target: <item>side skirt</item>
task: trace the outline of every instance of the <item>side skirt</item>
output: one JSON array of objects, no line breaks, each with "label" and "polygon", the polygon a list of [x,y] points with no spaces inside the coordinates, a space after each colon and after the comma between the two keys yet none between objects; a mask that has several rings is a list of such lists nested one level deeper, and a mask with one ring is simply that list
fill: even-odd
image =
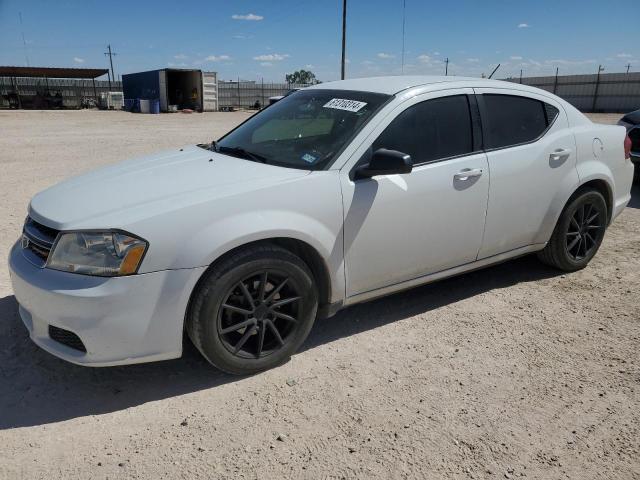
[{"label": "side skirt", "polygon": [[407,281],[354,295],[337,304],[332,304],[325,307],[333,307],[331,316],[336,313],[341,308],[388,295],[422,285],[434,282],[443,279],[483,268],[492,265],[500,263],[531,253],[541,250],[545,247],[546,243],[541,244],[535,244],[519,248],[500,254],[478,260],[449,269],[415,278]]}]

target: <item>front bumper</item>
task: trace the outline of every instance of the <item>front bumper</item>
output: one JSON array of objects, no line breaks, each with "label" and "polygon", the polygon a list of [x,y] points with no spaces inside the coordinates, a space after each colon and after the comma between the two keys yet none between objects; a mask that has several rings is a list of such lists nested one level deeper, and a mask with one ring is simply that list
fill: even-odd
[{"label": "front bumper", "polygon": [[[182,337],[184,317],[191,292],[206,267],[191,269],[169,270],[116,278],[94,277],[40,268],[27,261],[23,255],[21,246],[17,243],[10,252],[9,267],[14,292],[19,305],[19,313],[33,341],[43,349],[56,356],[73,363],[89,366],[108,366],[139,363],[180,357],[182,353]],[[67,330],[78,336],[86,348],[86,353],[58,342],[49,336],[49,325]]]}]

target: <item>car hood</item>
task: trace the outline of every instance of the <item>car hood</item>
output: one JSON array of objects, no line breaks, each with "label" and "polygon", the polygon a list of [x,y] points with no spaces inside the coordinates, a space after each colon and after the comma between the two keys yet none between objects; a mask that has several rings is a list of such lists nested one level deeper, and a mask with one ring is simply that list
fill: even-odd
[{"label": "car hood", "polygon": [[76,228],[116,228],[131,222],[135,218],[141,218],[156,215],[164,210],[180,208],[190,204],[208,201],[220,196],[234,195],[288,181],[308,175],[307,171],[262,164],[209,151],[194,145],[127,161],[90,172],[61,182],[33,196],[29,209],[30,216],[39,222],[56,229],[62,230]]}]

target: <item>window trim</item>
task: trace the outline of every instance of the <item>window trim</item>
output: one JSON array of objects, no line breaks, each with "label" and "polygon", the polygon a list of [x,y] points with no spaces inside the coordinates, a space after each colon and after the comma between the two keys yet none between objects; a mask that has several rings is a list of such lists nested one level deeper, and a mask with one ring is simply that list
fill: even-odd
[{"label": "window trim", "polygon": [[466,96],[468,104],[469,116],[471,124],[472,146],[472,151],[456,155],[423,161],[418,163],[413,163],[413,167],[417,167],[456,159],[483,153],[483,132],[480,114],[474,93],[455,93],[451,95],[444,95],[430,98],[411,104],[397,114],[377,136],[370,144],[358,161],[356,161],[350,170],[348,176],[351,181],[358,181],[354,178],[356,169],[366,162],[365,157],[370,157],[372,154],[372,146],[384,132],[388,126],[392,124],[398,117],[409,109],[426,102],[439,99],[457,96]]},{"label": "window trim", "polygon": [[[512,93],[475,93],[482,126],[482,142],[485,147],[489,144],[489,135],[488,131],[484,126],[490,124],[486,105],[484,99],[484,95],[493,95],[500,96],[519,97],[537,101],[544,104],[547,103],[557,109],[558,113],[553,120],[541,133],[538,137],[528,141],[499,147],[489,148],[483,148],[484,152],[488,153],[501,150],[532,144],[537,142],[543,138],[555,124],[560,115],[561,110],[557,106],[539,99],[525,95],[519,95]],[[548,122],[547,114],[543,104],[543,112],[546,120]]]}]

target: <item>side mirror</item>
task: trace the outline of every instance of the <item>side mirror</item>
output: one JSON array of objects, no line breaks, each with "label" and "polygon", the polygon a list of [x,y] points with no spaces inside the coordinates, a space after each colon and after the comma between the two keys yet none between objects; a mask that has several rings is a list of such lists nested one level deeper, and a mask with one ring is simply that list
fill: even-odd
[{"label": "side mirror", "polygon": [[412,171],[413,165],[411,156],[405,153],[393,150],[383,149],[378,149],[372,155],[370,162],[356,169],[355,174],[355,179],[370,178],[379,175],[404,174]]}]

